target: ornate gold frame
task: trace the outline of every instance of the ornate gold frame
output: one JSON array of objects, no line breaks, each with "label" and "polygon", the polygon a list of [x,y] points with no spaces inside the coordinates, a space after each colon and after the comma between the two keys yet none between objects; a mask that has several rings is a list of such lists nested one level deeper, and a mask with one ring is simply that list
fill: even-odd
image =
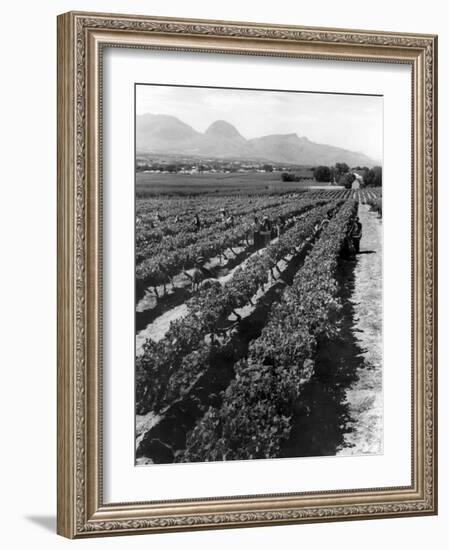
[{"label": "ornate gold frame", "polygon": [[[437,319],[437,230],[436,178],[437,36],[427,35],[296,27],[246,23],[71,12],[58,17],[58,534],[73,538],[100,535],[268,525],[293,523],[435,514],[437,509],[436,385]],[[410,64],[412,68],[413,104],[413,266],[413,318],[412,459],[413,480],[411,486],[385,489],[342,491],[146,503],[103,504],[102,499],[101,394],[102,355],[101,350],[101,156],[100,152],[101,52],[105,45],[117,47],[153,48],[257,55],[301,57]]]}]

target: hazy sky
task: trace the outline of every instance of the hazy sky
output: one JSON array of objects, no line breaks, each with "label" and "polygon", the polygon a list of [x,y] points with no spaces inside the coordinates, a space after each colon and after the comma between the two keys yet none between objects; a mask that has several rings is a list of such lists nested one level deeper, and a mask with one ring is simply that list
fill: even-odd
[{"label": "hazy sky", "polygon": [[271,134],[297,133],[299,137],[304,136],[315,142],[332,145],[367,154],[374,160],[380,162],[382,158],[383,102],[382,97],[311,93],[202,88],[170,86],[138,85],[136,89],[136,114],[151,113],[173,115],[202,133],[215,120],[223,119],[234,125],[246,139]]}]

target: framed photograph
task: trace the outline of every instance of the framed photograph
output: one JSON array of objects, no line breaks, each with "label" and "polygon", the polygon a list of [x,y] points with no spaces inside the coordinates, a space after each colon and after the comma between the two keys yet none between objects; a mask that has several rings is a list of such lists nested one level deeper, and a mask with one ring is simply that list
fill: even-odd
[{"label": "framed photograph", "polygon": [[436,158],[437,152],[437,36],[427,35],[72,12],[58,17],[58,533],[71,538],[110,535],[437,514],[436,364],[437,306]]}]

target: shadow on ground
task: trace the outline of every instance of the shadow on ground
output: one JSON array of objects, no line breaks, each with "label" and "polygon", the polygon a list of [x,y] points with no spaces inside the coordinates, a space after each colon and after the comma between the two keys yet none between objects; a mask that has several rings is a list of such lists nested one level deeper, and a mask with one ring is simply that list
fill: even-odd
[{"label": "shadow on ground", "polygon": [[334,456],[344,443],[344,436],[351,431],[348,405],[346,401],[346,390],[358,380],[357,371],[363,362],[362,351],[355,341],[353,333],[354,319],[354,307],[350,299],[354,289],[354,272],[358,259],[348,261],[340,260],[337,278],[339,286],[339,294],[343,307],[341,312],[339,336],[331,340],[323,339],[319,341],[315,362],[315,372],[311,379],[305,386],[294,408],[291,434],[281,450],[280,457]]},{"label": "shadow on ground", "polygon": [[[183,286],[176,286],[168,285],[168,292],[161,296],[156,302],[155,307],[149,307],[143,310],[136,311],[135,320],[136,318],[135,326],[136,334],[145,329],[149,324],[153,322],[161,315],[185,302],[193,295],[190,282],[186,280]],[[219,264],[209,269],[213,277],[217,278],[228,274],[234,268],[247,259],[256,250],[251,246],[247,246],[243,251],[226,260],[226,265]],[[137,302],[141,300],[143,296],[139,296]]]},{"label": "shadow on ground", "polygon": [[[261,298],[251,314],[240,322],[227,343],[217,347],[217,352],[210,355],[208,367],[192,389],[170,406],[156,426],[149,430],[141,440],[136,451],[136,458],[146,457],[151,459],[154,463],[169,463],[175,461],[175,456],[179,457],[186,444],[186,436],[204,414],[210,406],[220,408],[222,400],[222,392],[227,388],[234,376],[234,364],[240,359],[247,356],[249,343],[260,335],[262,330],[266,323],[273,303],[278,301],[286,286],[291,285],[295,275],[302,265],[314,242],[310,241],[296,256],[291,259],[288,265],[276,282]],[[224,319],[223,327],[218,323],[219,328],[224,328],[230,323]]]},{"label": "shadow on ground", "polygon": [[33,523],[46,530],[55,533],[56,531],[56,516],[50,515],[30,515],[25,517],[25,519],[32,523]]}]

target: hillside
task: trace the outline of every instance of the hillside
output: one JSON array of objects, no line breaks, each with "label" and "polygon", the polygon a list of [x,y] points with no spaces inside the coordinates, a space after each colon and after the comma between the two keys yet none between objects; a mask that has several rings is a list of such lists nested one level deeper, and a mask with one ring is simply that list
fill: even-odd
[{"label": "hillside", "polygon": [[315,165],[320,164],[329,165],[338,162],[345,162],[351,166],[361,165],[372,166],[376,163],[365,154],[351,151],[333,146],[312,142],[306,137],[299,137],[296,133],[268,135],[246,140],[234,125],[222,120],[218,120],[211,124],[204,133],[199,132],[176,117],[165,115],[146,114],[137,116],[136,123],[136,149],[138,153],[193,155],[201,157],[225,159],[229,158],[245,160],[257,160],[266,162],[289,163],[308,165]]}]

